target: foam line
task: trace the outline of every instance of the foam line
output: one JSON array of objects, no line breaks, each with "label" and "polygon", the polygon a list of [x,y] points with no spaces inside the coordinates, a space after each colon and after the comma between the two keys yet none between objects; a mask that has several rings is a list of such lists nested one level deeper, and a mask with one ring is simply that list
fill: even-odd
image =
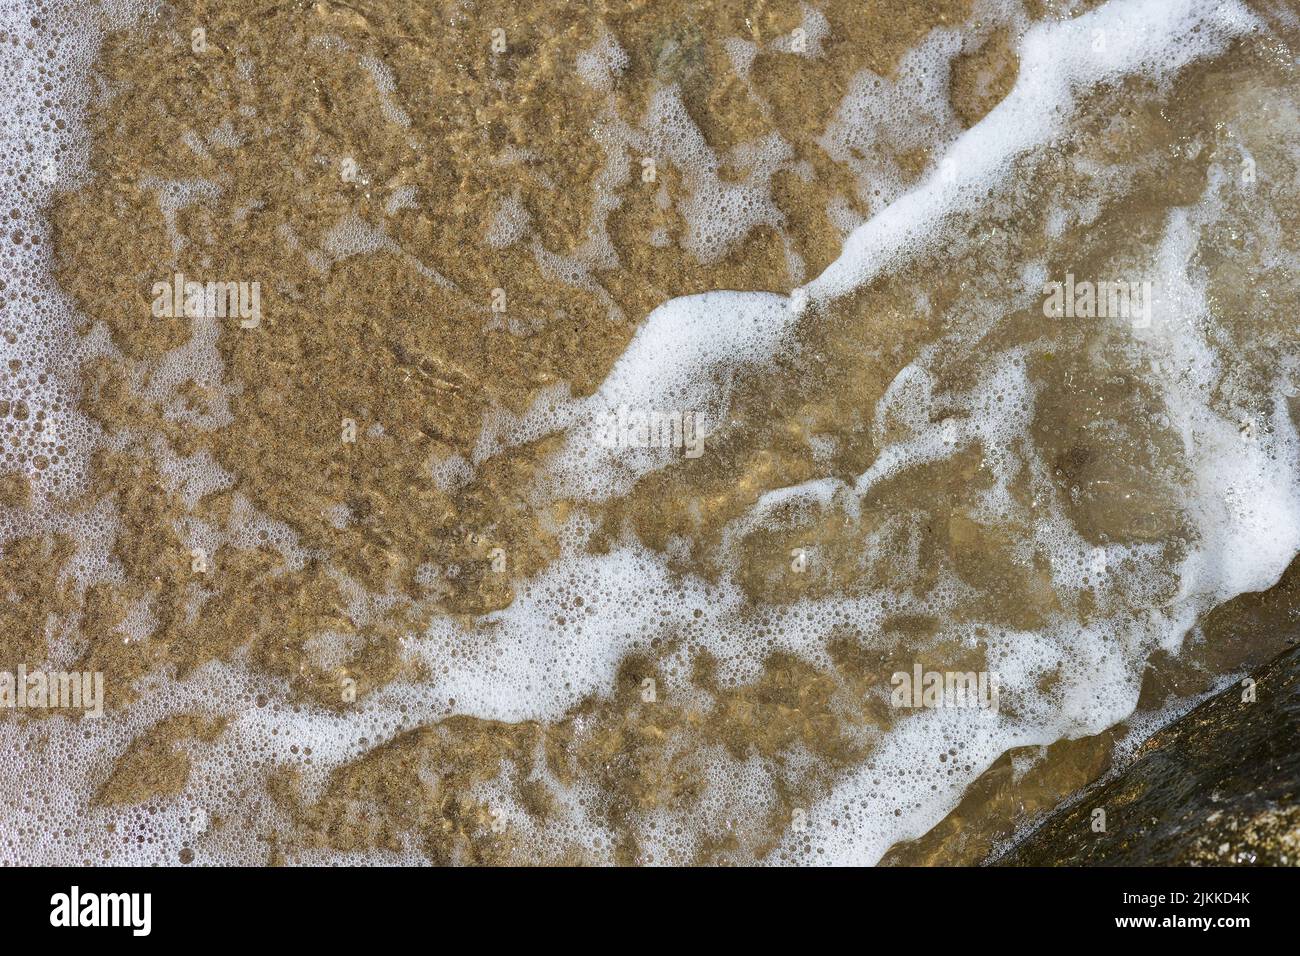
[{"label": "foam line", "polygon": [[1238,2],[1208,3],[1203,0],[1115,0],[1073,20],[1034,25],[1021,41],[1019,75],[1010,93],[980,121],[959,137],[925,182],[852,231],[840,256],[803,290],[809,299],[829,300],[851,292],[891,265],[928,247],[941,235],[943,219],[978,206],[994,186],[1009,176],[1016,158],[1048,143],[1075,109],[1077,96],[1100,83],[1138,72],[1162,81],[1192,61],[1222,49],[1229,39],[1254,29],[1259,23]]}]

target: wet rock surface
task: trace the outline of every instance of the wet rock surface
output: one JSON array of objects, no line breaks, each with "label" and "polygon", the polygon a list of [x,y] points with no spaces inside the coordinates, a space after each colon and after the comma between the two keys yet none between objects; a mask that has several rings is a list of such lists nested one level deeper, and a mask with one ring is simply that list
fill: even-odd
[{"label": "wet rock surface", "polygon": [[997,865],[1298,865],[1300,855],[1300,647],[1293,647],[1239,683],[1233,684],[1153,736],[1140,749],[1136,758],[1125,770],[1058,813],[996,861]]}]

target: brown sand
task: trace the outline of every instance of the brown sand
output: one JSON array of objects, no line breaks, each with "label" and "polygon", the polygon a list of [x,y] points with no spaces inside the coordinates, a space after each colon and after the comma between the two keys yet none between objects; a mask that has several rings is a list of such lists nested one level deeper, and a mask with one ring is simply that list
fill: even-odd
[{"label": "brown sand", "polygon": [[[11,542],[0,556],[0,579],[23,600],[0,604],[0,650],[5,662],[43,658],[33,641],[50,619],[78,619],[88,647],[79,667],[105,671],[111,707],[132,706],[132,680],[170,667],[181,678],[207,661],[243,653],[256,671],[285,681],[292,702],[345,710],[348,680],[361,698],[411,670],[399,641],[438,614],[476,616],[511,604],[515,584],[555,558],[554,528],[572,502],[539,515],[523,494],[554,442],[515,447],[487,461],[462,488],[445,492],[428,479],[431,464],[472,451],[490,408],[520,411],[556,382],[585,395],[598,385],[650,309],[674,296],[719,288],[787,291],[836,257],[842,236],[826,213],[833,196],[864,217],[876,211],[817,141],[853,75],[866,66],[886,76],[932,26],[966,21],[966,2],[819,3],[832,29],[819,59],[760,51],[746,81],[733,70],[723,39],[772,40],[803,22],[799,3],[641,3],[461,6],[390,0],[279,3],[175,0],[158,19],[109,37],[98,63],[110,94],[90,107],[91,179],[53,209],[59,280],[91,325],[103,324],[121,355],[88,363],[79,382],[82,405],[119,444],[94,456],[92,488],[68,508],[112,500],[122,525],[112,552],[123,578],[76,594],[57,575],[72,547],[54,535]],[[289,812],[290,826],[265,836],[272,861],[292,861],[301,848],[400,848],[412,841],[433,862],[542,862],[472,791],[508,763],[519,770],[517,802],[543,822],[554,800],[532,771],[591,784],[620,862],[645,862],[636,822],[656,807],[690,808],[704,790],[698,753],[719,746],[738,761],[757,754],[776,781],[781,808],[759,826],[713,827],[693,863],[761,858],[843,770],[867,760],[874,734],[898,718],[877,692],[920,646],[935,663],[978,669],[982,651],[943,643],[939,622],[915,617],[888,622],[890,649],[864,648],[846,623],[829,670],[774,652],[755,683],[720,687],[703,655],[692,678],[707,703],[643,702],[638,692],[673,646],[623,662],[616,687],[552,723],[507,724],[457,716],[402,732],[335,771],[318,800],[303,799],[292,764],[273,769],[266,791]],[[626,521],[651,548],[685,534],[691,546],[679,569],[714,578],[721,530],[766,491],[816,476],[807,435],[838,436],[833,471],[848,477],[866,469],[879,449],[863,419],[893,377],[935,333],[909,304],[918,281],[936,303],[956,301],[999,254],[1022,259],[1040,231],[1022,222],[1011,234],[986,219],[969,223],[996,236],[984,261],[919,262],[864,289],[802,332],[803,356],[771,378],[741,387],[735,419],[716,454],[647,476],[627,498],[593,510],[612,541]],[[657,80],[679,83],[689,113],[716,154],[777,130],[813,175],[776,174],[770,188],[786,227],[758,226],[710,263],[684,252],[684,171],[661,162],[655,184],[642,183],[636,150],[602,146],[605,104],[572,66],[607,28],[631,58],[614,92],[619,117],[641,116]],[[1115,460],[1090,447],[1091,410],[1068,391],[1089,373],[1075,353],[1060,353],[1034,370],[1049,394],[1032,439],[1051,453],[1062,489],[1078,488],[1072,517],[1088,538],[1175,539],[1181,517],[1159,481],[1163,435],[1143,433],[1149,456]],[[984,596],[971,610],[1029,630],[1060,606],[1042,571],[1013,559],[1014,529],[987,526],[971,515],[989,474],[977,455],[884,486],[869,505],[868,525],[921,497],[934,517],[921,544],[927,570],[948,567]],[[1011,753],[980,778],[960,807],[925,839],[895,849],[890,862],[967,862],[1106,768],[1115,733],[1052,745],[1025,777],[1013,772]],[[786,530],[758,530],[745,540],[739,581],[757,605],[879,584],[904,571],[857,561],[861,535],[829,514]],[[162,358],[192,334],[186,321],[147,321],[151,283],[172,273],[259,278],[265,317],[259,329],[221,328],[221,381],[198,374],[163,401],[144,397]],[[1294,573],[1267,597],[1246,596],[1206,620],[1207,648],[1190,662],[1153,661],[1143,704],[1204,690],[1217,673],[1269,655],[1296,604]],[[1209,154],[1178,169],[1147,168],[1091,234],[1068,237],[1080,275],[1125,243],[1149,242],[1166,209],[1196,198]],[[134,742],[101,788],[104,803],[140,802],[180,792],[191,767],[186,751],[221,734],[221,724],[187,716],[162,721]],[[1196,131],[1212,141],[1217,81],[1244,67],[1236,61],[1191,69],[1174,97],[1131,116],[1124,144],[1073,148],[1157,153]],[[177,526],[184,517],[230,527],[236,493],[293,530],[316,557],[294,570],[274,546],[220,549],[200,575]],[[950,100],[965,126],[975,123],[1008,92],[1018,70],[1008,29],[987,23],[955,68]],[[183,456],[206,450],[237,482],[189,507],[157,470],[156,440]],[[1119,420],[1144,421],[1151,398],[1135,378],[1096,384],[1095,400]],[[388,248],[343,258],[329,254],[331,230],[348,215],[385,232]],[[354,622],[333,570],[398,599],[379,621]],[[591,235],[608,237],[619,263],[551,275],[537,252],[574,257]],[[166,218],[150,178],[218,183],[221,201],[195,200]],[[483,240],[502,200],[510,197],[530,214],[526,236],[501,249]],[[141,599],[157,610],[158,627],[146,641],[123,643],[117,628]],[[358,61],[371,55],[390,71],[407,124],[383,118],[386,93]],[[319,666],[310,641],[328,630],[354,638],[346,663]],[[814,540],[828,558],[804,576],[785,574],[790,549]],[[209,140],[202,155],[183,145],[187,133],[223,125],[242,145]],[[176,414],[216,412],[234,385],[228,425],[199,428]],[[929,165],[925,153],[885,155],[907,183]],[[1143,90],[1096,93],[1097,124]],[[603,175],[622,205],[602,219],[591,204]],[[23,504],[27,485],[15,475],[0,476],[0,502]],[[433,588],[418,579],[423,564],[463,569]],[[786,765],[795,751],[814,755],[812,774]],[[208,51],[193,55],[188,32],[205,27]],[[411,206],[385,209],[409,185],[419,186]],[[488,49],[492,29],[505,29],[508,53]],[[506,290],[507,313],[490,311],[495,288]],[[509,556],[506,573],[491,570],[493,548]],[[339,177],[344,158],[357,162],[355,182]],[[342,504],[353,518],[341,528],[329,516]],[[1029,178],[1059,177],[1049,160]],[[786,240],[804,265],[792,275]],[[350,418],[358,440],[339,439]]]}]

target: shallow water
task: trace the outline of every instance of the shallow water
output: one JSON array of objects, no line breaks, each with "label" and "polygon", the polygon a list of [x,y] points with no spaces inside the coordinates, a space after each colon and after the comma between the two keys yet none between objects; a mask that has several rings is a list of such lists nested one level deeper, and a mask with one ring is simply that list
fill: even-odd
[{"label": "shallow water", "polygon": [[[786,4],[437,5],[391,0],[257,4],[184,0],[164,6],[23,3],[0,23],[0,67],[17,104],[3,129],[9,234],[0,257],[0,667],[102,674],[105,715],[29,706],[1,718],[5,859],[27,862],[974,862],[1127,755],[1144,734],[1281,647],[1300,612],[1288,567],[1300,548],[1296,13],[1291,6],[1211,2]],[[971,676],[971,695],[924,693],[930,674]],[[233,284],[206,302],[184,282]]]}]

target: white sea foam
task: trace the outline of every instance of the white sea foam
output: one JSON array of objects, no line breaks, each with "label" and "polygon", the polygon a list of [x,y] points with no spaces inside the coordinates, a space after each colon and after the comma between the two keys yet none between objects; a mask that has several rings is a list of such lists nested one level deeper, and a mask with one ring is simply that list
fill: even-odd
[{"label": "white sea foam", "polygon": [[[987,644],[990,665],[1022,704],[1015,718],[941,709],[904,722],[883,738],[869,768],[849,777],[813,815],[823,825],[836,816],[839,826],[811,826],[812,861],[872,862],[898,840],[920,835],[956,803],[968,782],[1008,749],[1098,732],[1128,716],[1136,704],[1143,658],[1157,646],[1176,648],[1195,616],[1221,600],[1273,583],[1300,546],[1295,435],[1280,399],[1275,405],[1269,443],[1242,454],[1236,427],[1208,407],[1204,374],[1191,393],[1169,394],[1198,482],[1196,543],[1181,572],[1182,588],[1174,606],[1151,613],[1117,612],[1104,625],[1084,627],[1061,617],[1040,633],[1004,633]],[[1014,162],[1062,132],[1082,94],[1102,82],[1137,73],[1160,82],[1254,26],[1239,4],[1141,1],[1109,5],[1072,21],[1035,26],[1022,40],[1020,77],[1009,96],[975,127],[956,139],[930,178],[853,231],[840,258],[806,288],[810,298],[834,298],[933,246],[951,214],[976,208],[1009,178]],[[560,485],[594,497],[622,493],[639,474],[670,459],[611,459],[581,431],[586,413],[633,401],[652,408],[688,402],[725,418],[728,381],[751,372],[784,343],[798,311],[767,295],[718,293],[667,303],[653,313],[595,397],[570,409],[570,441],[554,463]],[[951,402],[969,413],[961,422],[921,427],[914,436],[886,448],[852,488],[860,496],[888,476],[979,443],[1005,490],[1033,399],[1021,362],[1009,353],[974,391]],[[775,645],[818,659],[838,609],[869,633],[872,600],[802,604],[778,613],[777,639],[755,643],[737,616],[735,595],[725,587],[699,590],[686,606],[700,606],[706,622],[694,646],[729,650],[729,678],[753,676],[755,663]],[[1051,554],[1056,588],[1080,590],[1091,565],[1129,568],[1135,594],[1143,590],[1141,564],[1152,557],[1149,548],[1113,545],[1097,550],[1058,515],[1025,516],[1037,542]],[[576,554],[529,587],[563,594],[562,580],[586,593],[623,596],[637,589],[619,573],[635,552],[620,549],[588,568]],[[505,660],[553,643],[555,603],[529,600],[496,614],[497,633],[514,643]],[[565,673],[570,686],[588,689],[610,679],[614,660],[592,646],[585,630],[562,642],[568,662],[587,665]],[[1175,214],[1158,263],[1164,289],[1186,288],[1187,230]],[[825,479],[765,495],[740,525],[756,521],[794,493],[824,506],[837,495]],[[897,380],[881,407],[915,382],[922,392],[905,400],[924,421],[925,373],[915,370]],[[1165,303],[1187,316],[1204,307],[1204,293],[1191,287],[1182,301]],[[537,716],[553,714],[565,703],[531,688]],[[934,758],[957,747],[959,771],[940,776]],[[1035,692],[1036,683],[1053,671],[1062,678],[1055,694]],[[920,606],[942,615],[947,603],[938,589]],[[1006,513],[1011,496],[993,492],[989,507]],[[790,834],[783,847],[798,859],[804,837]],[[1206,356],[1207,345],[1184,338],[1177,347]],[[608,633],[635,634],[638,626],[622,618]],[[645,641],[623,637],[613,642],[620,653]],[[657,580],[649,566],[640,566],[641,581]],[[486,688],[472,698],[489,704]],[[594,593],[580,582],[601,581]]]},{"label": "white sea foam", "polygon": [[[286,689],[233,663],[209,664],[183,682],[161,673],[141,682],[142,703],[85,729],[59,717],[48,721],[49,747],[36,753],[19,745],[29,731],[7,722],[1,730],[5,754],[23,753],[22,779],[44,774],[62,785],[41,801],[17,800],[0,843],[0,860],[80,860],[92,851],[142,863],[207,833],[205,820],[233,812],[230,795],[259,780],[257,762],[301,759],[310,791],[330,768],[406,728],[456,712],[503,720],[555,718],[588,694],[607,692],[622,656],[672,633],[683,642],[667,663],[665,694],[690,698],[689,656],[707,649],[720,660],[722,681],[752,680],[770,651],[781,648],[828,667],[827,643],[838,623],[875,634],[887,612],[947,616],[971,596],[968,584],[942,574],[925,595],[898,587],[769,608],[761,640],[738,585],[676,575],[663,556],[627,537],[604,554],[587,553],[588,527],[577,518],[562,534],[564,557],[521,586],[513,604],[472,626],[441,618],[407,645],[431,667],[427,684],[394,683],[346,715],[280,705]],[[1213,190],[1195,208],[1171,213],[1153,261],[1138,265],[1159,277],[1152,328],[1125,330],[1151,359],[1181,372],[1153,379],[1184,450],[1193,532],[1172,604],[1151,610],[1135,600],[1086,625],[1059,614],[1037,632],[994,627],[983,636],[988,664],[1018,704],[1013,713],[945,709],[911,715],[880,736],[870,764],[849,775],[780,848],[786,859],[808,862],[874,862],[897,841],[922,834],[956,804],[967,784],[1007,750],[1097,732],[1127,717],[1136,703],[1144,657],[1158,646],[1175,651],[1198,613],[1241,592],[1268,587],[1300,548],[1300,448],[1285,404],[1284,366],[1258,442],[1242,444],[1239,425],[1214,404],[1224,358],[1205,329],[1212,322],[1203,279],[1189,263],[1202,227],[1217,215]],[[1034,25],[1020,41],[1020,76],[1009,96],[976,126],[958,136],[948,116],[938,117],[927,145],[947,148],[927,178],[853,229],[838,260],[793,296],[719,291],[672,300],[650,313],[597,392],[579,400],[560,387],[542,396],[528,415],[490,420],[471,461],[448,459],[435,468],[439,487],[454,489],[501,447],[559,431],[568,433],[533,495],[598,500],[625,494],[639,478],[677,459],[670,448],[616,452],[593,439],[593,424],[621,407],[693,410],[723,429],[735,380],[760,373],[791,340],[807,301],[833,299],[942,242],[951,216],[979,208],[1013,178],[1014,164],[1065,131],[1081,95],[1099,83],[1137,74],[1160,82],[1254,26],[1242,5],[1211,0],[1115,0],[1074,20]],[[882,445],[877,459],[850,483],[829,475],[767,493],[725,532],[724,552],[794,502],[814,511],[840,508],[853,519],[862,499],[898,474],[978,446],[995,480],[980,502],[987,518],[1030,529],[1023,544],[1049,555],[1054,588],[1076,595],[1104,568],[1125,567],[1128,596],[1158,589],[1150,548],[1136,544],[1097,545],[1084,539],[1058,508],[1032,514],[1008,489],[1019,478],[1050,499],[1044,463],[1024,460],[1023,443],[1036,395],[1022,349],[988,355],[968,389],[943,393],[929,348],[900,371],[869,418]],[[756,224],[782,225],[767,186],[790,149],[777,139],[750,145],[748,181],[728,184],[673,88],[663,88],[642,130],[619,129],[612,142],[652,149],[690,170],[687,247],[705,262],[717,258]],[[190,788],[156,817],[142,809],[114,812],[122,842],[80,834],[86,800],[133,737],[160,717],[188,711],[233,717],[218,742],[190,745],[197,767]],[[81,152],[76,116],[95,39],[87,32],[56,51],[73,107],[66,133],[55,134],[23,119],[38,112],[33,52],[0,59],[0,75],[21,98],[0,129],[7,176],[36,171],[14,145],[29,134],[62,176],[75,176]],[[39,249],[5,244],[2,260],[7,308],[31,310],[23,338],[0,341],[0,362],[47,370],[70,348],[74,318],[49,280],[46,231]],[[46,423],[72,450],[54,468],[36,474],[38,498],[60,480],[76,485],[95,435],[52,376],[45,384],[28,377],[0,381],[0,398],[61,407]],[[71,520],[39,505],[34,515],[0,511],[0,539],[45,527],[70,532],[79,542],[73,575],[82,583],[112,577],[113,514],[105,507]],[[762,766],[700,755],[711,768],[707,812],[753,822],[774,807]],[[831,143],[848,151],[863,127],[907,112],[908,94],[862,78],[838,112]],[[561,801],[558,829],[535,839],[575,839],[606,860],[609,850],[581,790],[549,782]],[[239,497],[233,537],[249,547],[271,541],[295,568],[309,559],[291,529],[262,518]],[[268,800],[254,819],[211,836],[204,850],[212,860],[257,859],[259,833],[278,821]],[[231,480],[212,460],[161,455],[166,480],[188,501]],[[592,86],[607,91],[628,59],[608,37],[585,54],[578,67]],[[888,534],[904,523],[864,531],[864,551],[906,576],[920,561]],[[325,246],[338,259],[389,247],[387,238],[345,219]],[[956,32],[936,30],[907,67],[938,84]],[[646,851],[660,861],[688,848],[695,836],[666,812]],[[38,232],[50,185],[38,177],[14,192],[25,228]],[[183,364],[213,361],[212,337],[201,335],[162,366],[161,389]],[[523,238],[521,210],[505,209],[493,229],[500,245]],[[0,12],[0,29],[26,38],[26,3]],[[141,605],[127,624],[123,639],[139,638],[154,624],[150,608]],[[496,787],[482,793],[519,827],[532,826]],[[338,656],[344,635],[325,635],[312,650],[325,663]],[[601,260],[607,265],[611,247],[597,235],[578,263]],[[191,540],[214,550],[228,533],[194,527]],[[352,610],[362,618],[384,600],[357,592]],[[49,834],[38,850],[12,836],[21,829]],[[997,319],[989,318],[954,347],[970,347]],[[823,26],[809,13],[811,52],[816,56]],[[391,96],[391,77],[374,69],[376,87]],[[948,636],[974,642],[977,621]],[[1022,293],[1008,292],[1004,309],[1023,308]],[[1050,695],[1038,689],[1049,673],[1059,678]],[[945,406],[964,410],[959,420],[937,414]]]},{"label": "white sea foam", "polygon": [[1162,82],[1188,63],[1222,49],[1229,38],[1256,28],[1257,22],[1239,3],[1208,3],[1197,0],[1135,0],[1108,4],[1070,21],[1037,24],[1026,33],[1019,46],[1019,75],[1010,93],[982,120],[956,140],[926,181],[898,199],[851,234],[840,257],[807,287],[811,297],[830,298],[844,294],[891,266],[941,241],[946,217],[978,205],[1011,173],[1016,159],[1062,132],[1076,105],[1077,96],[1104,82],[1135,73]]}]

